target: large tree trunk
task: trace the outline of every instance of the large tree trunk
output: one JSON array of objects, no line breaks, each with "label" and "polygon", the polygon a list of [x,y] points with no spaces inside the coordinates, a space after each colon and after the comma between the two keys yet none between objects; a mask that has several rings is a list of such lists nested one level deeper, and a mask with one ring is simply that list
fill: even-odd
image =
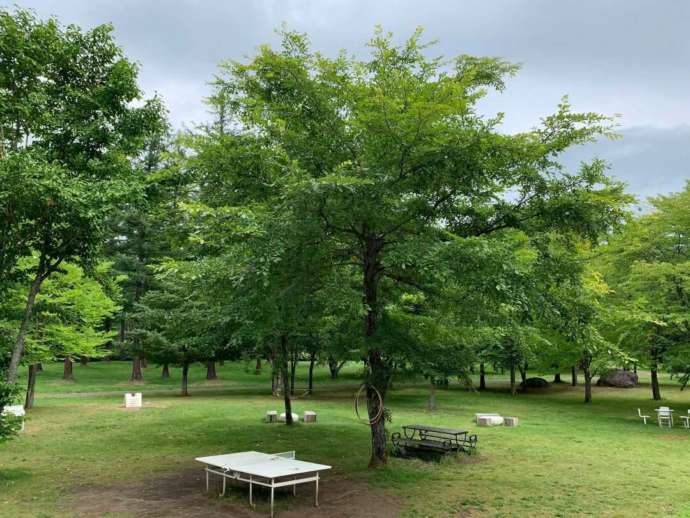
[{"label": "large tree trunk", "polygon": [[133,358],[132,365],[132,370],[131,374],[130,381],[139,381],[143,380],[142,367],[141,362],[141,358],[137,355]]},{"label": "large tree trunk", "polygon": [[561,375],[559,371],[558,373],[555,373],[553,383],[559,383],[557,384],[563,383],[561,379]]},{"label": "large tree trunk", "polygon": [[19,367],[24,352],[26,336],[28,332],[36,297],[40,290],[41,284],[47,275],[44,264],[44,260],[42,258],[35,278],[30,287],[19,331],[15,341],[10,362],[6,374],[6,382],[13,385],[16,381]]},{"label": "large tree trunk", "polygon": [[515,396],[517,392],[516,381],[516,369],[515,362],[511,360],[510,369],[510,389],[511,395]]},{"label": "large tree trunk", "polygon": [[572,366],[571,369],[571,385],[573,386],[577,386],[578,382],[577,375],[577,370],[576,366]]},{"label": "large tree trunk", "polygon": [[213,380],[217,379],[215,360],[208,360],[207,363],[207,368],[206,379],[209,380]]},{"label": "large tree trunk", "polygon": [[313,372],[315,364],[316,353],[312,352],[310,356],[310,361],[308,375],[308,392],[311,394],[313,391]]},{"label": "large tree trunk", "polygon": [[658,354],[656,348],[652,348],[651,353],[651,363],[650,367],[651,375],[651,386],[652,390],[653,400],[661,400],[660,386],[658,379]]},{"label": "large tree trunk", "polygon": [[169,379],[170,377],[169,366],[166,362],[164,365],[163,363],[161,377],[163,379]]},{"label": "large tree trunk", "polygon": [[189,396],[188,389],[188,377],[189,363],[185,362],[182,366],[182,370],[181,391],[181,396]]},{"label": "large tree trunk", "polygon": [[38,364],[31,364],[28,368],[28,373],[27,388],[25,400],[25,409],[29,409],[33,408],[34,404],[35,384],[38,371]]},{"label": "large tree trunk", "polygon": [[70,357],[66,356],[64,359],[63,366],[64,364],[63,371],[63,380],[73,380],[73,363]]},{"label": "large tree trunk", "polygon": [[[385,406],[385,395],[390,382],[390,370],[382,356],[381,351],[374,346],[368,350],[367,359],[369,370],[369,378],[367,386],[367,405],[371,432],[372,448],[369,466],[374,467],[387,463],[385,420],[383,413]],[[363,304],[365,308],[363,333],[366,343],[374,336],[378,326],[378,284],[383,268],[379,260],[379,254],[383,246],[383,240],[373,235],[366,235],[365,240],[365,248],[363,252]]]},{"label": "large tree trunk", "polygon": [[479,390],[485,390],[486,388],[485,375],[485,365],[482,361],[482,363],[480,363],[480,368],[479,375],[480,373],[479,386]]},{"label": "large tree trunk", "polygon": [[288,376],[288,353],[289,355],[287,337],[283,334],[280,339],[281,345],[281,373],[283,385],[283,391],[284,403],[286,418],[286,425],[293,425],[290,391],[290,380]]}]

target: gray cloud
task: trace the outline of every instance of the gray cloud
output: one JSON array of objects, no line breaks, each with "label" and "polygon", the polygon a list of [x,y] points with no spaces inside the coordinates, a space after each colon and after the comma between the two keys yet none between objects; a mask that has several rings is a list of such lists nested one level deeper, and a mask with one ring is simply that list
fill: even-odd
[{"label": "gray cloud", "polygon": [[[690,39],[686,35],[690,12],[690,2],[683,0],[508,0],[416,1],[315,0],[173,1],[155,0],[24,0],[21,5],[35,9],[40,16],[56,15],[64,23],[75,23],[86,28],[110,21],[115,27],[115,35],[130,57],[141,63],[141,82],[148,94],[159,92],[168,104],[174,125],[204,120],[207,112],[202,102],[219,60],[248,57],[260,43],[277,43],[274,31],[283,22],[310,35],[314,47],[329,55],[343,48],[359,56],[366,53],[365,42],[371,37],[374,25],[380,24],[402,39],[422,25],[428,38],[440,40],[435,51],[448,57],[462,53],[500,56],[524,66],[505,92],[487,97],[480,106],[488,113],[505,112],[505,131],[527,130],[553,110],[563,94],[569,94],[574,109],[621,115],[624,139],[595,145],[571,154],[598,152],[611,160],[614,174],[628,181],[633,191],[642,196],[678,188],[690,174],[682,168],[688,157],[690,108]],[[645,180],[644,171],[654,166],[657,181]]]}]

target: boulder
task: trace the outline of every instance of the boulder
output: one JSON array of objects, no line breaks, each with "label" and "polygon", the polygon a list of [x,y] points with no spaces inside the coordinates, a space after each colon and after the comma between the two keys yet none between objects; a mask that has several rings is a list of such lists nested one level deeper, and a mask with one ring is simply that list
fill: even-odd
[{"label": "boulder", "polygon": [[549,382],[543,378],[535,377],[531,377],[533,378],[528,378],[523,382],[520,385],[521,388],[546,388],[549,386]]},{"label": "boulder", "polygon": [[601,376],[597,382],[597,386],[605,386],[621,388],[634,388],[638,382],[638,377],[636,373],[620,369],[615,369],[609,371]]}]

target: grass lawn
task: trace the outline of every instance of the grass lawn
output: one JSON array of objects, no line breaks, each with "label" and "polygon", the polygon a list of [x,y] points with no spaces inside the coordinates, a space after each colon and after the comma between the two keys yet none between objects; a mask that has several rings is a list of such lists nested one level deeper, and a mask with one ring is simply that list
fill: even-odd
[{"label": "grass lawn", "polygon": [[[493,411],[521,417],[519,428],[479,428],[479,454],[474,457],[449,458],[437,463],[392,458],[387,467],[373,471],[366,469],[369,452],[369,429],[354,419],[352,400],[361,367],[348,366],[338,381],[329,380],[327,369],[318,368],[314,394],[294,401],[296,411],[317,410],[318,424],[289,427],[261,423],[266,409],[280,409],[281,402],[271,397],[268,373],[254,374],[252,366],[234,362],[218,368],[219,381],[206,382],[201,365],[192,369],[191,398],[176,396],[179,373],[175,369],[171,380],[163,382],[154,366],[145,370],[145,383],[134,387],[144,392],[145,408],[136,412],[121,409],[122,392],[129,390],[129,363],[99,362],[85,367],[75,366],[75,382],[60,381],[61,364],[50,365],[38,376],[36,406],[30,413],[25,434],[0,446],[0,516],[142,516],[134,505],[130,509],[114,496],[141,486],[155,496],[155,484],[162,479],[173,491],[188,492],[199,507],[185,515],[212,516],[249,516],[245,488],[234,490],[224,499],[204,494],[201,468],[192,460],[196,456],[250,449],[269,451],[296,450],[300,458],[333,465],[333,472],[326,474],[322,485],[322,516],[329,516],[329,502],[345,496],[341,480],[359,484],[378,497],[367,500],[360,487],[346,503],[361,516],[381,516],[385,505],[390,515],[413,516],[614,516],[635,515],[690,516],[690,430],[644,426],[636,416],[638,406],[653,416],[654,403],[645,379],[638,389],[595,388],[593,404],[582,405],[582,387],[554,386],[543,392],[509,396],[503,379],[489,379],[491,390],[474,394],[454,385],[437,393],[437,411],[425,411],[427,389],[423,384],[397,383],[388,400],[392,416],[389,433],[412,421],[477,430],[471,419],[474,412]],[[690,408],[690,391],[682,392],[667,379],[661,393],[678,414]],[[277,511],[296,516],[313,512],[306,497],[278,499]],[[108,497],[119,506],[88,511],[89,502],[106,502]],[[267,499],[260,496],[257,511],[265,513]],[[305,386],[306,364],[300,371],[300,387]],[[176,475],[194,473],[192,484]]]}]

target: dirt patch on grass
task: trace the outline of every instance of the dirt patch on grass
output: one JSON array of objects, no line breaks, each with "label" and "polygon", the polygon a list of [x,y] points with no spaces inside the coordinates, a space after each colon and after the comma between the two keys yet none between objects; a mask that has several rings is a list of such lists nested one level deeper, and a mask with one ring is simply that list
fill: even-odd
[{"label": "dirt patch on grass", "polygon": [[[269,511],[269,496],[266,489],[254,490],[256,509],[252,510],[248,503],[248,485],[229,483],[226,497],[219,497],[220,487],[219,477],[212,477],[210,493],[205,493],[205,476],[201,470],[189,470],[176,474],[143,481],[108,485],[85,485],[73,494],[68,504],[69,512],[75,516],[86,517],[116,516],[121,517],[165,517],[178,518],[194,516],[200,518],[254,517],[267,515]],[[314,491],[312,484],[298,486],[297,496],[293,497],[291,487],[276,492],[275,503],[276,515],[287,518],[314,517],[392,518],[399,515],[400,503],[397,498],[382,490],[370,488],[367,484],[333,476],[325,478],[320,485],[319,508],[313,507]]]},{"label": "dirt patch on grass", "polygon": [[657,435],[657,438],[664,440],[675,441],[684,441],[688,440],[688,436],[676,435]]}]

